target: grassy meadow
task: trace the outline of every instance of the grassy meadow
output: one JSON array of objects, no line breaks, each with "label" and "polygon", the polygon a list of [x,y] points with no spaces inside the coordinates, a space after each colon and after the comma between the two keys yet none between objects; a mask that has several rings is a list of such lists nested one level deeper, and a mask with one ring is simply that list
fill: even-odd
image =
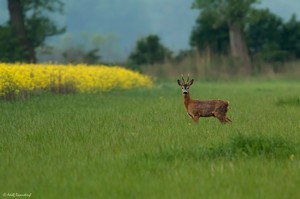
[{"label": "grassy meadow", "polygon": [[300,197],[300,81],[261,81],[202,82],[196,79],[190,91],[193,98],[202,99],[225,99],[231,102],[228,115],[233,122],[228,125],[222,125],[216,118],[200,118],[199,123],[195,125],[186,114],[180,89],[175,81],[158,81],[150,88],[137,88],[130,90],[113,90],[109,92],[89,94],[62,94],[44,93],[16,101],[0,100],[0,155],[1,159],[0,170],[0,193],[4,198],[10,193],[31,193],[31,198],[176,198],[228,198],[232,199],[249,198],[269,198],[288,199]]}]

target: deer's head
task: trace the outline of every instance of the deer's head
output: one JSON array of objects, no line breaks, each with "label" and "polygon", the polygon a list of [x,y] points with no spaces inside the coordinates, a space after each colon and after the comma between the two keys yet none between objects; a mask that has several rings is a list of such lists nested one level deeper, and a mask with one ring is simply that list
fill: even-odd
[{"label": "deer's head", "polygon": [[178,79],[177,82],[180,87],[181,87],[183,95],[185,95],[189,93],[189,89],[190,87],[193,83],[194,79],[193,79],[189,81],[189,74],[186,82],[184,79],[182,74],[182,81]]}]

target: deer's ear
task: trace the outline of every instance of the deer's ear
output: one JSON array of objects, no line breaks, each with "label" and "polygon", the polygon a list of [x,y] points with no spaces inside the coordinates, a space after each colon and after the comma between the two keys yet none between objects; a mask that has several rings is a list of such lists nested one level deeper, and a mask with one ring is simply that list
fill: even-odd
[{"label": "deer's ear", "polygon": [[189,85],[192,85],[194,81],[194,79],[192,79],[191,81],[190,79]]},{"label": "deer's ear", "polygon": [[182,86],[182,84],[180,80],[178,78],[177,82],[179,86]]}]

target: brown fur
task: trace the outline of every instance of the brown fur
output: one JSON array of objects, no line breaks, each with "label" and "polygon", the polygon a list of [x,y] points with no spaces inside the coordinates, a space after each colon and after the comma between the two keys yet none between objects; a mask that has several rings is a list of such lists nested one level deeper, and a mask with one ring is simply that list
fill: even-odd
[{"label": "brown fur", "polygon": [[224,124],[231,121],[226,115],[226,114],[228,110],[229,103],[227,101],[219,100],[195,100],[191,99],[189,92],[189,88],[193,83],[193,79],[189,82],[185,83],[184,79],[182,83],[179,79],[178,81],[178,85],[181,86],[184,100],[184,104],[187,112],[189,116],[193,119],[194,122],[198,122],[199,118],[202,117],[216,117],[220,122]]}]

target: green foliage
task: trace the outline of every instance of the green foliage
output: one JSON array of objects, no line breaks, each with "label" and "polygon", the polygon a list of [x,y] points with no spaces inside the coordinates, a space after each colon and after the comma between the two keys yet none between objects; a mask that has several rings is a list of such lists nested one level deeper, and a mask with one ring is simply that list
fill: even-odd
[{"label": "green foliage", "polygon": [[215,160],[221,159],[229,160],[245,158],[255,158],[255,157],[271,159],[285,159],[300,153],[300,149],[297,144],[291,141],[286,140],[282,137],[269,137],[258,135],[238,135],[231,137],[229,143],[218,143],[213,146],[205,147],[201,146],[195,147],[189,147],[188,149],[180,148],[171,148],[149,153],[145,153],[144,155],[147,160],[154,160],[171,162],[178,161],[192,161]]},{"label": "green foliage", "polygon": [[246,28],[246,33],[247,41],[249,48],[250,52],[256,59],[265,61],[270,62],[277,62],[281,61],[282,62],[286,60],[288,52],[283,49],[282,48],[280,43],[282,39],[283,34],[282,33],[282,29],[284,25],[283,20],[279,17],[271,12],[267,9],[253,9],[250,14],[248,18],[248,22]]},{"label": "green foliage", "polygon": [[287,158],[290,156],[300,152],[297,144],[286,140],[282,137],[267,137],[259,135],[253,136],[238,135],[238,136],[233,137],[229,143],[226,143],[211,149],[205,155],[209,158],[229,158],[250,157],[276,158]]},{"label": "green foliage", "polygon": [[[58,27],[55,22],[50,19],[49,14],[52,13],[62,13],[63,9],[63,3],[59,0],[21,0],[23,10],[23,14],[25,18],[25,27],[27,38],[31,45],[35,48],[43,45],[46,38],[59,34],[63,33],[66,29],[63,27]],[[0,49],[6,49],[5,52],[0,54],[0,61],[4,62],[8,62],[25,61],[26,53],[20,45],[18,41],[18,37],[13,31],[10,23],[6,23],[0,27],[0,42]]]},{"label": "green foliage", "polygon": [[196,26],[193,29],[191,34],[190,41],[191,46],[196,47],[201,51],[206,50],[210,50],[213,52],[220,54],[227,54],[229,50],[229,32],[227,23],[223,22],[221,24],[218,22],[218,18],[216,16],[209,12],[202,11],[199,16],[196,22]]},{"label": "green foliage", "polygon": [[229,36],[227,25],[229,23],[236,22],[242,25],[245,34],[247,43],[251,57],[258,62],[267,62],[277,64],[273,69],[279,72],[280,68],[279,64],[291,59],[296,59],[300,58],[300,45],[299,41],[300,35],[300,23],[294,14],[288,22],[283,22],[282,18],[272,13],[267,9],[263,9],[251,8],[252,4],[259,2],[254,0],[244,1],[229,0],[223,1],[215,0],[211,1],[205,0],[195,0],[194,4],[194,8],[199,8],[201,12],[196,22],[196,25],[192,31],[190,41],[191,45],[196,47],[201,50],[206,50],[207,47],[214,52],[220,54],[224,54],[224,52],[228,52],[229,44]]},{"label": "green foliage", "polygon": [[296,97],[292,97],[279,99],[277,102],[277,105],[282,106],[287,106],[285,105],[292,106],[299,106],[300,108],[300,96]]},{"label": "green foliage", "polygon": [[297,20],[296,15],[292,15],[292,16],[289,21],[284,24],[282,30],[280,46],[281,46],[282,50],[289,52],[289,56],[293,58],[300,58],[300,39],[299,41],[300,35],[300,21]]},{"label": "green foliage", "polygon": [[2,25],[4,26],[0,26],[0,47],[1,51],[0,56],[0,62],[12,62],[21,61],[23,58],[22,53],[23,49],[18,46],[18,42],[17,37],[11,27],[7,25]]},{"label": "green foliage", "polygon": [[248,75],[252,72],[252,68],[248,49],[245,38],[244,34],[245,21],[247,16],[250,11],[253,4],[257,2],[257,0],[214,0],[210,1],[206,0],[195,0],[193,7],[199,9],[203,12],[208,13],[208,15],[212,16],[216,19],[212,25],[212,27],[216,25],[223,30],[226,24],[228,28],[229,44],[230,48],[231,55],[234,65],[239,65],[239,73],[244,75]]},{"label": "green foliage", "polygon": [[199,9],[210,13],[215,16],[219,23],[221,24],[225,22],[226,23],[237,23],[241,25],[243,25],[245,22],[246,17],[250,10],[252,5],[258,2],[258,0],[195,0],[193,4],[193,8]]},{"label": "green foliage", "polygon": [[63,13],[63,9],[64,3],[60,0],[22,0],[23,5],[25,14],[26,13],[28,12],[32,12],[34,16],[35,15],[37,14],[40,15],[46,11],[52,13],[50,12],[54,13],[57,12],[61,14]]},{"label": "green foliage", "polygon": [[59,0],[25,0],[24,2],[25,24],[29,39],[35,48],[44,44],[45,39],[52,36],[63,33],[66,29],[63,27],[58,27],[55,22],[51,20],[47,14],[54,13],[58,13],[63,14],[63,3]]},{"label": "green foliage", "polygon": [[261,60],[273,63],[281,63],[288,60],[299,59],[300,57],[300,45],[299,41],[300,33],[300,21],[297,21],[295,14],[292,16],[290,20],[284,23],[282,19],[269,11],[270,10],[264,9],[266,10],[253,10],[249,18],[249,22],[247,26],[246,35],[247,33],[247,39],[252,55],[259,60]]},{"label": "green foliage", "polygon": [[43,45],[46,38],[49,37],[59,34],[63,33],[65,30],[65,28],[60,28],[56,26],[52,20],[45,16],[42,16],[34,15],[30,18],[26,19],[26,27],[28,35],[28,38],[32,44],[35,48]]},{"label": "green foliage", "polygon": [[131,53],[129,57],[129,61],[135,65],[139,65],[148,64],[152,65],[155,63],[161,63],[165,61],[165,59],[170,57],[171,55],[171,51],[169,50],[164,46],[160,43],[160,38],[156,35],[150,35],[137,41],[136,47],[134,51],[134,52]]},{"label": "green foliage", "polygon": [[247,18],[252,9],[252,5],[258,2],[257,0],[195,0],[193,4],[193,9],[200,9],[200,14],[196,22],[196,25],[193,30],[191,35],[190,42],[192,46],[197,46],[201,50],[205,47],[209,46],[214,52],[221,53],[228,52],[229,46],[229,26],[232,24],[237,24],[243,30],[246,24]]}]

